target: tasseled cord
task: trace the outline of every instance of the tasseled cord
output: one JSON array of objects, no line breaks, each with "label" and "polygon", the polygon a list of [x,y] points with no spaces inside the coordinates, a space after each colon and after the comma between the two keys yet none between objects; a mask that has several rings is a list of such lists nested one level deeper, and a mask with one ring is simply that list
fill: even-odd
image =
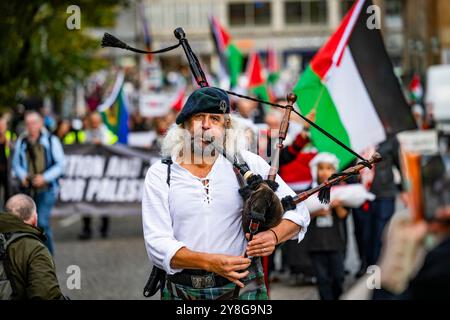
[{"label": "tasseled cord", "polygon": [[108,33],[104,33],[104,35],[101,44],[102,47],[113,47],[125,49],[128,49],[129,47],[128,45],[119,39],[112,35]]},{"label": "tasseled cord", "polygon": [[329,204],[330,202],[330,194],[331,188],[332,187],[328,186],[321,189],[318,194],[318,198],[321,203],[325,204]]},{"label": "tasseled cord", "polygon": [[147,54],[156,54],[165,52],[170,51],[180,46],[181,42],[175,45],[173,45],[169,47],[154,51],[150,51],[137,49],[128,45],[116,37],[108,33],[104,33],[101,44],[102,47],[112,47],[119,48],[131,51],[138,53]]},{"label": "tasseled cord", "polygon": [[[329,204],[330,202],[331,185],[335,183],[332,183],[327,186],[324,187],[319,191],[318,196],[319,201],[323,204]],[[329,181],[335,178],[340,176],[344,176],[351,175],[351,174],[340,172],[341,173],[336,173],[331,176],[328,180]]]}]

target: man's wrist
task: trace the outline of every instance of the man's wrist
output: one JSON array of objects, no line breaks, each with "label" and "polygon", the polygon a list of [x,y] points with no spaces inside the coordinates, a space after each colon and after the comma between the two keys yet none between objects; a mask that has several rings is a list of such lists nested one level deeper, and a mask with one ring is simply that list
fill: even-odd
[{"label": "man's wrist", "polygon": [[279,241],[278,235],[277,234],[273,229],[269,229],[269,231],[271,231],[274,236],[275,240],[275,245],[278,245]]},{"label": "man's wrist", "polygon": [[212,257],[212,255],[210,254],[201,253],[197,253],[199,264],[199,268],[203,270],[210,271],[210,261]]}]

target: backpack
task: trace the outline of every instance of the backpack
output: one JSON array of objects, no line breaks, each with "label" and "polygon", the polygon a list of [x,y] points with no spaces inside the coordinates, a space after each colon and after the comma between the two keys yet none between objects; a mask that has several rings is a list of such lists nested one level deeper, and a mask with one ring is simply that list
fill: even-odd
[{"label": "backpack", "polygon": [[10,300],[12,297],[15,291],[14,283],[12,279],[11,274],[9,267],[9,259],[7,253],[8,246],[15,241],[20,238],[27,237],[32,237],[37,239],[41,241],[38,237],[32,234],[28,233],[0,233],[0,300]]}]

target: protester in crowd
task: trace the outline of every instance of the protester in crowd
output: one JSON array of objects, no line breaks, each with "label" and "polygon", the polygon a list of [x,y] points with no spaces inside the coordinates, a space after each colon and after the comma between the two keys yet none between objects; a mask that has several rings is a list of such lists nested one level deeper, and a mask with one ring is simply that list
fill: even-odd
[{"label": "protester in crowd", "polygon": [[174,125],[177,116],[181,110],[183,106],[184,94],[184,90],[181,90],[178,94],[178,98],[174,101],[172,103],[166,113],[156,117],[150,119],[151,121],[151,127],[156,136],[152,143],[152,148],[156,149],[160,149],[163,140],[167,132],[172,125]]},{"label": "protester in crowd", "polygon": [[2,208],[5,202],[9,197],[11,192],[10,179],[10,163],[9,159],[11,154],[13,144],[12,143],[12,139],[14,135],[8,129],[8,124],[7,115],[2,114],[0,117],[0,208]]},{"label": "protester in crowd", "polygon": [[92,112],[88,117],[88,127],[85,131],[86,136],[85,141],[87,143],[100,144],[107,145],[111,145],[117,142],[117,136],[115,136],[113,132],[111,132],[103,122],[102,117],[99,112]]},{"label": "protester in crowd", "polygon": [[153,129],[156,133],[156,140],[155,138],[156,147],[160,148],[163,139],[169,129],[175,122],[176,117],[178,113],[179,112],[175,109],[171,108],[166,114],[153,118],[153,122],[152,125]]},{"label": "protester in crowd", "polygon": [[147,131],[150,129],[148,124],[146,120],[137,109],[130,114],[130,131],[136,132]]},{"label": "protester in crowd", "polygon": [[424,109],[421,104],[416,103],[412,106],[411,110],[412,109],[413,116],[416,122],[418,129],[423,130],[421,129],[425,129],[425,113]]},{"label": "protester in crowd", "polygon": [[15,146],[15,150],[12,165],[14,172],[20,181],[22,191],[30,195],[36,203],[39,213],[38,224],[44,231],[47,237],[46,244],[51,253],[54,253],[52,232],[50,219],[52,209],[55,203],[58,190],[58,178],[62,176],[64,169],[64,154],[62,146],[58,138],[47,131],[44,126],[42,117],[36,112],[28,112],[25,116],[26,131],[18,139]]},{"label": "protester in crowd", "polygon": [[[304,156],[300,153],[310,141],[309,132],[309,124],[300,119],[303,124],[300,129],[293,127],[299,119],[296,119],[290,123],[294,124],[289,132],[284,145],[280,153],[279,164],[279,170],[280,176],[284,179],[287,177],[292,179],[292,174],[303,181],[308,181],[307,185],[303,185],[302,189],[311,183],[310,179],[309,162],[312,156],[308,154]],[[263,141],[266,141],[267,148],[272,148],[266,152],[270,158],[278,141],[278,135],[284,111],[279,109],[271,109],[266,116],[266,122],[268,126],[268,131],[261,130],[259,147],[263,147]],[[303,265],[309,261],[305,247],[306,240],[299,245],[293,241],[287,241],[286,245],[280,248],[282,252],[282,270],[294,265],[303,264]],[[269,272],[275,270],[274,260],[274,256],[269,256]],[[312,112],[306,117],[314,122],[315,116],[315,112]],[[286,103],[285,99],[280,99],[276,102],[282,105]],[[284,180],[296,191],[304,191],[295,188],[296,186],[290,185],[288,180]],[[300,273],[299,269],[290,268],[296,274]],[[290,170],[282,170],[289,164]],[[279,278],[275,276],[270,278],[275,281]],[[310,274],[306,277],[310,278]]]},{"label": "protester in crowd", "polygon": [[253,120],[254,113],[256,112],[257,108],[257,102],[251,100],[243,99],[240,99],[236,100],[236,110],[240,115],[242,117],[246,119],[251,119]]},{"label": "protester in crowd", "polygon": [[82,128],[84,132],[85,132],[90,129],[90,115],[92,114],[86,114],[83,118],[82,116],[81,122],[82,120]]},{"label": "protester in crowd", "polygon": [[[310,187],[312,180],[309,164],[312,158],[317,154],[317,150],[309,145],[310,139],[309,126],[305,121],[303,130],[298,133],[290,144],[286,143],[280,154],[280,167],[279,174],[288,185],[297,193],[303,192]],[[315,284],[315,280],[312,266],[308,251],[308,238],[305,238],[303,242],[298,244],[293,241],[287,241],[285,245],[281,248],[284,253],[283,258],[283,264],[284,268],[289,270],[291,275],[295,277],[295,283]],[[307,115],[310,120],[315,121],[315,111]]]},{"label": "protester in crowd", "polygon": [[278,142],[278,134],[281,121],[283,116],[281,111],[277,109],[272,109],[265,114],[264,122],[265,126],[259,128],[257,138],[258,151],[258,155],[260,156],[270,164],[271,160],[275,146]]},{"label": "protester in crowd", "polygon": [[89,91],[86,97],[86,101],[88,108],[89,112],[95,112],[98,106],[102,101],[103,95],[104,93],[101,85],[99,84],[95,84],[93,89],[91,89],[90,93]]},{"label": "protester in crowd", "polygon": [[51,110],[49,106],[41,106],[39,109],[39,113],[40,113],[43,119],[45,128],[50,132],[54,132],[54,131],[56,128],[56,124],[57,124],[51,112]]},{"label": "protester in crowd", "polygon": [[382,243],[382,236],[384,228],[394,213],[396,198],[398,194],[405,204],[406,202],[406,195],[403,191],[402,182],[396,183],[393,170],[396,169],[401,173],[399,158],[399,144],[396,136],[389,136],[387,140],[376,147],[372,152],[378,151],[384,159],[364,175],[365,181],[362,182],[367,186],[369,191],[375,195],[376,199],[353,211],[353,216],[355,223],[355,231],[360,254],[361,266],[356,276],[360,276],[366,272],[366,267],[375,264],[378,260],[380,254]]},{"label": "protester in crowd", "polygon": [[[308,243],[308,249],[317,281],[320,298],[323,300],[335,300],[339,298],[343,291],[344,273],[344,256],[345,240],[343,232],[343,222],[349,211],[342,206],[341,202],[337,200],[333,200],[328,207],[311,213],[311,222],[310,227],[306,236]],[[311,172],[313,179],[313,187],[326,181],[337,171],[339,165],[339,161],[335,155],[330,153],[321,152],[310,161]]]},{"label": "protester in crowd", "polygon": [[257,154],[258,152],[257,136],[259,131],[257,126],[251,120],[243,118],[237,112],[233,113],[232,112],[233,118],[238,125],[242,128],[244,132],[243,137],[247,143],[247,150]]},{"label": "protester in crowd", "polygon": [[71,130],[71,125],[69,120],[65,119],[62,119],[57,122],[56,128],[53,133],[53,134],[59,138],[62,143],[66,144],[66,140]]},{"label": "protester in crowd", "polygon": [[[292,145],[292,147],[283,149],[280,155],[280,167],[294,160],[299,153],[296,149],[297,145],[301,145],[301,150],[309,141],[309,124],[297,115],[291,112],[289,128],[284,142],[284,146]],[[284,110],[279,108],[272,108],[265,112],[265,118],[264,118],[266,129],[260,130],[259,135],[259,155],[266,159],[270,163],[273,152],[278,141],[279,130],[284,114]],[[315,111],[311,111],[306,117],[314,121],[315,117]],[[277,104],[283,105],[287,104],[286,100],[281,98],[276,100]]]},{"label": "protester in crowd", "polygon": [[0,214],[0,249],[6,249],[4,253],[6,257],[0,263],[3,263],[7,278],[5,279],[0,279],[0,298],[18,300],[44,299],[48,300],[53,299],[64,299],[59,286],[54,263],[51,255],[48,249],[44,244],[46,237],[41,230],[37,228],[38,218],[37,208],[32,198],[24,194],[17,194],[10,198],[5,205],[6,213]]},{"label": "protester in crowd", "polygon": [[[302,120],[303,126],[297,134],[291,143],[285,145],[280,154],[280,171],[283,165],[284,166],[296,160],[301,156],[301,152],[303,151],[305,147],[310,141],[310,131],[309,133],[310,126],[307,122]],[[315,120],[316,113],[314,110],[308,114],[306,118],[314,122]]]},{"label": "protester in crowd", "polygon": [[[265,114],[263,105],[257,102],[251,100],[245,99],[237,99],[235,104],[236,110],[242,118],[251,120],[255,124],[265,123]],[[250,95],[252,97],[256,97],[251,95]]]},{"label": "protester in crowd", "polygon": [[15,136],[19,136],[21,133],[25,131],[24,119],[25,111],[25,106],[22,104],[18,104],[13,108],[12,112],[11,121],[11,131]]},{"label": "protester in crowd", "polygon": [[[94,112],[89,115],[88,120],[88,127],[85,131],[85,138],[84,142],[87,143],[109,145],[113,144],[117,141],[117,137],[111,132],[103,122],[100,113]],[[82,217],[82,229],[79,235],[79,240],[87,240],[92,238],[92,228],[91,226],[92,218],[89,214]],[[107,238],[109,233],[110,220],[108,216],[104,215],[101,219],[100,233],[102,238]]]},{"label": "protester in crowd", "polygon": [[[67,120],[63,119],[58,122],[57,128],[54,134],[59,137],[62,142],[66,145],[75,144],[80,144],[84,143],[86,139],[85,128],[83,128],[83,121],[79,119],[72,119],[72,123]],[[88,127],[88,125],[85,126]]]}]

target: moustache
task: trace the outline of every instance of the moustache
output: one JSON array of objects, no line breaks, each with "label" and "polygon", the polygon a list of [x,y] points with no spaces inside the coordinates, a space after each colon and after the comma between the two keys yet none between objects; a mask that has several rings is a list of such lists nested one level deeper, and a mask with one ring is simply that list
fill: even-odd
[{"label": "moustache", "polygon": [[203,137],[204,141],[209,143],[213,143],[215,140],[215,136],[214,136],[211,134],[206,132]]},{"label": "moustache", "polygon": [[191,139],[191,141],[198,140],[199,140],[208,144],[212,143],[217,139],[214,136],[208,133],[203,133],[205,134],[194,135]]}]

